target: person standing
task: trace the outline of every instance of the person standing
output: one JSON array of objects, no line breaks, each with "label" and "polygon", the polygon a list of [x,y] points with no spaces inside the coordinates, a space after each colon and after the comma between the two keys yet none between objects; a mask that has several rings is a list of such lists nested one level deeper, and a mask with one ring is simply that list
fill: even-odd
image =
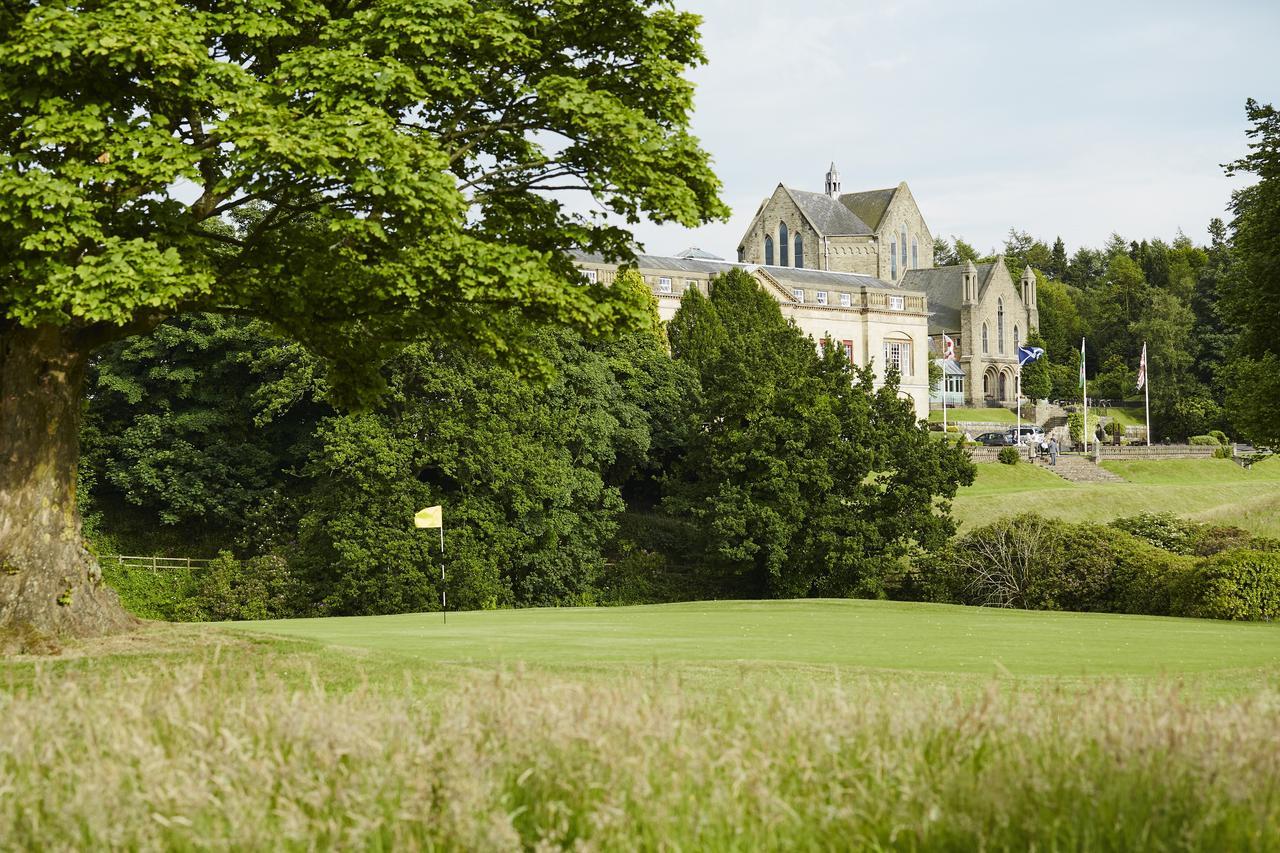
[{"label": "person standing", "polygon": [[1056,466],[1059,448],[1058,442],[1056,436],[1050,438],[1048,449],[1051,466]]}]

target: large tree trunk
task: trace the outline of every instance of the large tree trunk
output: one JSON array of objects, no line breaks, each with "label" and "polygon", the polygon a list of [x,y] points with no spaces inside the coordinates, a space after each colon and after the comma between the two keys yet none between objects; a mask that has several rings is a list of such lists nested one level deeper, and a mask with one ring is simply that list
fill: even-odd
[{"label": "large tree trunk", "polygon": [[38,644],[59,637],[99,635],[123,630],[138,624],[122,607],[114,591],[103,585],[97,560],[84,548],[76,499],[76,476],[79,453],[79,426],[88,353],[74,349],[69,332],[55,326],[28,328],[0,328],[0,647]]}]

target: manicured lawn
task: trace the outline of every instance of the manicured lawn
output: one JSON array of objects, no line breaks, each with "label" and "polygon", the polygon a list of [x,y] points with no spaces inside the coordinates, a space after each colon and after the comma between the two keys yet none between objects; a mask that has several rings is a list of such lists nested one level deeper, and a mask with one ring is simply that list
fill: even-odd
[{"label": "manicured lawn", "polygon": [[852,600],[808,600],[772,602],[706,602],[619,608],[576,608],[454,613],[445,625],[438,614],[292,620],[234,624],[234,630],[257,632],[445,664],[483,666],[524,664],[562,669],[619,665],[733,667],[745,664],[776,664],[956,674],[1060,676],[1189,674],[1265,668],[1280,663],[1280,625],[1094,614],[1030,612],[938,605]]},{"label": "manicured lawn", "polygon": [[1280,460],[1270,459],[1246,471],[1229,460],[1204,459],[1196,460],[1124,461],[1104,462],[1103,466],[1128,480],[1124,483],[1069,483],[1044,470],[1025,465],[980,464],[974,485],[961,490],[954,504],[954,515],[964,528],[1020,512],[1032,511],[1069,521],[1106,521],[1143,512],[1172,512],[1191,519],[1238,526],[1263,535],[1280,537]]},{"label": "manicured lawn", "polygon": [[1143,408],[1116,407],[1097,409],[1091,407],[1089,411],[1090,423],[1094,423],[1094,417],[1099,416],[1107,417],[1116,420],[1123,426],[1145,426],[1145,412]]}]

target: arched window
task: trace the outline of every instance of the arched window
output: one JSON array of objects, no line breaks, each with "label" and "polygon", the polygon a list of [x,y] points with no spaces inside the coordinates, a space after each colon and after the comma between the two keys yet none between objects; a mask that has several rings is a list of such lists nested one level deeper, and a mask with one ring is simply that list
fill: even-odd
[{"label": "arched window", "polygon": [[919,269],[918,256],[918,244],[917,239],[914,235],[911,239],[911,269]]},{"label": "arched window", "polygon": [[1019,327],[1016,323],[1013,327],[1013,339],[1015,351],[1016,352],[1017,347],[1021,345]]},{"label": "arched window", "polygon": [[766,235],[764,239],[764,265],[774,265],[774,248],[772,236]]},{"label": "arched window", "polygon": [[891,264],[891,278],[896,280],[897,276],[897,245],[896,240],[891,240],[890,254]]},{"label": "arched window", "polygon": [[904,224],[901,228],[901,262],[905,272],[907,266],[908,238],[906,226]]},{"label": "arched window", "polygon": [[982,350],[984,354],[989,354],[989,346],[988,325],[984,322],[982,326]]},{"label": "arched window", "polygon": [[785,222],[779,222],[779,265],[784,267],[789,266],[789,253],[788,230]]},{"label": "arched window", "polygon": [[1003,354],[1005,350],[1004,321],[1004,312],[1002,299],[998,299],[997,308],[997,340],[999,353]]},{"label": "arched window", "polygon": [[794,266],[800,268],[804,268],[804,251],[803,238],[802,234],[797,233],[794,238]]}]

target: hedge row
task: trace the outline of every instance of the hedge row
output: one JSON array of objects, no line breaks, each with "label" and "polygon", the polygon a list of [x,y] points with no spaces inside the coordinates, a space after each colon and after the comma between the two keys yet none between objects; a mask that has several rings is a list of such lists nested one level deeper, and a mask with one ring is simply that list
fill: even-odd
[{"label": "hedge row", "polygon": [[1036,609],[1186,616],[1241,620],[1269,620],[1280,617],[1280,553],[1274,540],[1256,538],[1237,528],[1196,525],[1163,515],[1120,520],[1112,525],[1066,523],[1029,513],[990,524],[955,540],[947,552],[935,557],[903,585],[906,591],[931,600],[968,604]]}]

